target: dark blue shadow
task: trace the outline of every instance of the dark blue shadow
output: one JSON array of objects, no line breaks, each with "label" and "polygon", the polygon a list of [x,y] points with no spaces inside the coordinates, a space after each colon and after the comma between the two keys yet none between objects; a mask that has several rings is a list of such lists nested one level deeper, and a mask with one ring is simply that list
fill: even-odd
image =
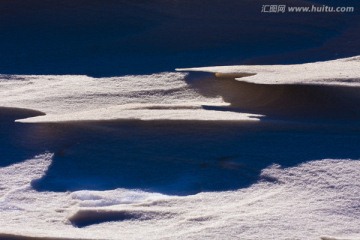
[{"label": "dark blue shadow", "polygon": [[[36,127],[46,133],[46,143],[48,150],[55,153],[52,165],[44,177],[38,181],[33,183],[34,188],[41,191],[61,191],[85,189],[96,189],[133,188],[170,194],[188,195],[204,191],[221,191],[238,189],[249,185],[258,181],[261,170],[275,162],[285,167],[292,166],[308,161],[327,158],[343,158],[360,159],[360,126],[349,127],[332,125],[327,126],[294,124],[286,125],[263,123],[167,122],[96,122],[65,124],[42,124]],[[37,136],[32,142],[41,141],[41,137]],[[36,126],[28,125],[29,129]]]},{"label": "dark blue shadow", "polygon": [[360,126],[355,124],[351,125],[332,125],[260,122],[256,123],[176,121],[113,121],[45,124],[33,124],[9,123],[6,119],[36,115],[40,113],[20,111],[18,115],[12,110],[7,115],[3,109],[1,125],[1,166],[19,162],[46,151],[54,153],[53,162],[44,177],[32,183],[35,189],[42,191],[60,191],[90,189],[99,190],[119,188],[132,188],[171,194],[187,195],[205,191],[214,191],[233,190],[248,186],[258,181],[261,170],[270,165],[276,163],[285,167],[292,166],[308,161],[329,158],[343,158],[360,159]]},{"label": "dark blue shadow", "polygon": [[17,119],[32,117],[36,116],[43,115],[43,113],[36,111],[24,109],[6,108],[0,107],[0,167],[8,165],[14,163],[19,162],[32,157],[42,151],[46,151],[46,146],[43,147],[39,146],[34,148],[31,143],[31,137],[28,136],[32,134],[29,130],[34,129],[24,125],[20,124],[16,124],[14,121]]},{"label": "dark blue shadow", "polygon": [[[61,0],[55,2],[51,0],[1,0],[0,5],[0,74],[84,74],[98,77],[103,76],[115,76],[127,74],[143,74],[164,71],[170,71],[177,67],[183,67],[253,63],[296,63],[360,55],[359,27],[360,17],[359,12],[339,14],[331,13],[281,13],[277,14],[261,13],[262,5],[270,2],[263,0],[244,0],[240,1],[224,0],[195,1],[191,0],[173,1],[160,0],[144,1],[123,0],[119,1],[83,0]],[[333,1],[314,1],[310,2],[279,0],[275,4],[291,6],[309,6],[316,3],[334,6],[353,6],[359,10],[360,2],[351,0],[341,3]]]},{"label": "dark blue shadow", "polygon": [[[214,74],[205,73],[191,72],[185,79],[188,85],[198,93],[206,97],[216,97],[221,96],[224,101],[230,104],[229,106],[215,106],[207,105],[202,107],[207,110],[226,111],[257,114],[263,115],[262,120],[278,120],[310,122],[314,123],[337,122],[344,124],[347,122],[356,122],[360,121],[360,87],[316,85],[288,84],[257,84],[239,81],[234,78],[228,77],[215,78]],[[352,80],[344,80],[345,82]]]}]

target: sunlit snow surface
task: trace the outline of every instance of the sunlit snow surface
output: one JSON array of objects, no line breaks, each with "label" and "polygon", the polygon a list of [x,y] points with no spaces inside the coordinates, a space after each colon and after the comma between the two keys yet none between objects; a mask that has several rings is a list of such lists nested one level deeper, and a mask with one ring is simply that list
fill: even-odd
[{"label": "sunlit snow surface", "polygon": [[62,237],[100,239],[168,239],[172,238],[191,239],[207,238],[246,239],[282,239],[319,239],[323,236],[336,236],[340,239],[357,239],[359,235],[359,200],[360,162],[352,160],[322,160],[305,163],[289,168],[283,168],[277,165],[270,166],[262,171],[263,180],[247,188],[235,191],[225,192],[201,193],[186,197],[168,196],[160,194],[118,189],[107,191],[80,191],[59,193],[51,192],[37,192],[30,187],[30,182],[46,173],[47,166],[51,164],[52,154],[46,153],[12,166],[0,168],[1,192],[0,204],[1,214],[1,230],[6,233],[41,237],[45,236],[57,238]]},{"label": "sunlit snow surface", "polygon": [[185,82],[186,73],[163,73],[153,75],[104,78],[97,79],[85,76],[0,76],[0,105],[8,107],[19,107],[42,111],[48,115],[22,121],[31,122],[54,121],[89,120],[132,119],[153,120],[157,119],[192,120],[249,120],[257,115],[227,112],[220,114],[216,111],[204,110],[202,106],[207,105],[224,106],[228,105],[220,97],[214,98],[208,98],[200,95]]},{"label": "sunlit snow surface", "polygon": [[0,75],[0,102],[1,110],[0,141],[1,145],[0,192],[0,239],[14,239],[15,235],[22,237],[40,237],[83,239],[325,239],[360,239],[359,201],[360,179],[360,138],[359,57],[333,61],[290,66],[243,66],[188,69],[198,71],[215,72],[217,75],[170,72],[147,75],[99,78],[85,76],[17,75]]},{"label": "sunlit snow surface", "polygon": [[240,66],[228,66],[208,67],[198,68],[176,69],[179,71],[195,71],[216,73],[220,77],[233,76],[237,80],[251,83],[262,84],[301,84],[347,86],[360,86],[359,76],[360,68],[360,57],[353,57],[351,58],[341,59],[330,61],[301,64],[291,65],[262,65]]},{"label": "sunlit snow surface", "polygon": [[[177,69],[183,71],[215,72],[219,80],[216,86],[212,81],[196,83],[190,79],[186,73],[175,73],[169,72],[150,75],[103,78],[95,78],[84,76],[52,76],[0,75],[0,106],[7,107],[18,107],[31,109],[43,112],[47,115],[23,120],[21,122],[40,122],[86,120],[132,119],[151,120],[258,120],[263,114],[252,114],[248,112],[246,102],[260,102],[256,105],[266,105],[270,102],[279,99],[278,105],[287,103],[285,96],[272,96],[278,95],[279,89],[272,89],[270,85],[315,85],[329,87],[360,87],[360,81],[358,77],[360,73],[360,62],[359,57],[323,62],[293,65],[248,66],[238,66]],[[309,94],[313,96],[307,96],[306,92],[311,92],[315,88],[305,89],[295,89],[296,92],[304,92],[302,97],[295,95],[290,97],[305,101],[311,98],[322,98],[327,89]],[[222,89],[230,84],[220,82],[222,78],[230,77],[242,82],[255,84],[251,89],[238,85],[233,80],[228,89]],[[228,100],[225,95],[232,94],[242,103],[238,107],[232,99]],[[228,105],[239,108],[235,111],[227,109]],[[263,85],[269,85],[269,89],[264,89]],[[334,96],[342,94],[340,89]],[[279,91],[286,92],[285,88]],[[220,109],[226,111],[215,111]],[[244,91],[239,93],[235,91]]]}]

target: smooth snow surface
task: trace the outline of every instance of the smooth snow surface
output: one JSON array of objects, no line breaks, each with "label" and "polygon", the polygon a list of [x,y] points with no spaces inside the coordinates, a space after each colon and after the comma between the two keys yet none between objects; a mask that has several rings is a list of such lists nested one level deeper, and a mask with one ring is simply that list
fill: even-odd
[{"label": "smooth snow surface", "polygon": [[239,81],[258,84],[303,84],[322,85],[345,86],[360,86],[360,58],[358,55],[357,57],[347,58],[323,62],[289,65],[258,65],[224,66],[192,68],[176,69],[179,71],[195,71],[216,73],[219,78],[224,77],[231,76],[235,78]]},{"label": "smooth snow surface", "polygon": [[358,239],[360,222],[359,218],[360,162],[353,160],[323,160],[307,162],[294,167],[284,168],[278,165],[272,165],[261,172],[261,181],[247,188],[235,191],[224,192],[202,193],[186,197],[168,196],[160,194],[122,189],[106,191],[90,191],[86,190],[60,193],[52,192],[37,192],[31,186],[31,182],[46,173],[47,167],[51,163],[53,155],[48,152],[25,161],[0,169],[1,195],[0,201],[1,217],[1,233],[22,236],[84,239],[175,239],[211,239],[215,238],[238,239],[273,239],[321,239],[334,239]]}]

